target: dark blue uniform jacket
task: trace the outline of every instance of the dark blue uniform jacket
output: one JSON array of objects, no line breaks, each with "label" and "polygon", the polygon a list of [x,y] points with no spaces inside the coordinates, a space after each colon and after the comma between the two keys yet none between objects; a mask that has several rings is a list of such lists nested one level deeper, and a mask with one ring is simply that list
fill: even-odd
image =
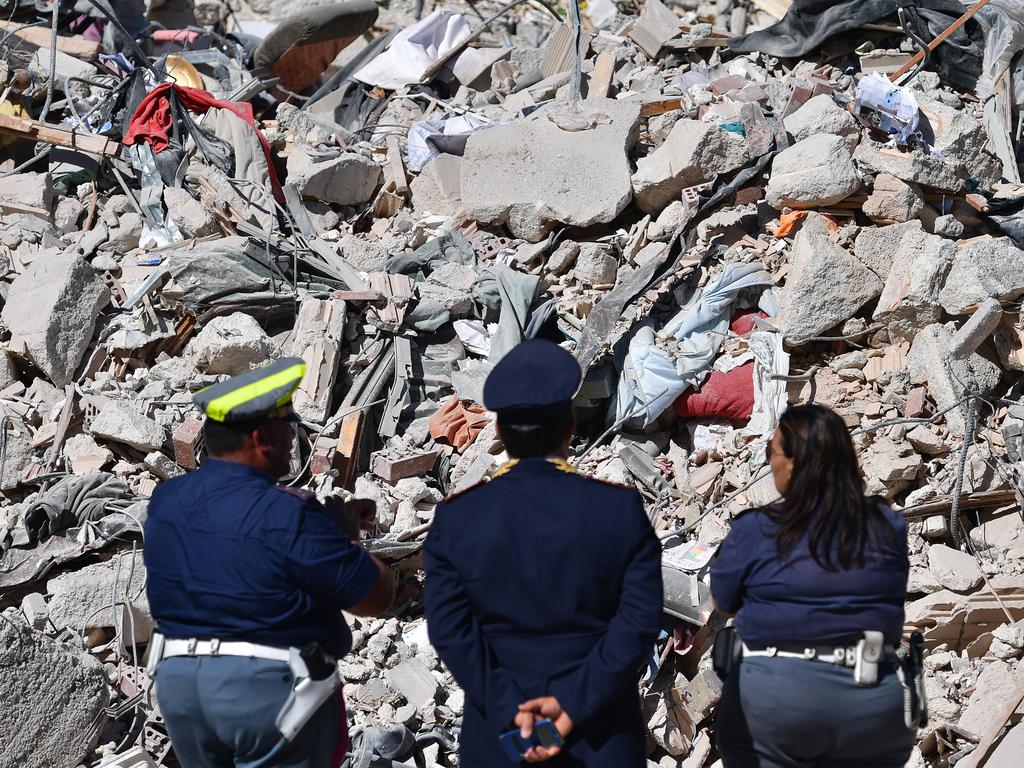
[{"label": "dark blue uniform jacket", "polygon": [[564,461],[531,458],[506,467],[500,475],[440,504],[426,543],[426,610],[431,641],[467,695],[460,748],[463,768],[498,768],[511,764],[500,749],[499,735],[508,728],[523,700],[542,695],[555,695],[576,724],[566,751],[548,764],[594,768],[628,768],[645,765],[645,739],[636,686],[638,670],[651,649],[660,628],[662,597],[659,545],[636,491],[575,474]]},{"label": "dark blue uniform jacket", "polygon": [[735,626],[744,642],[752,647],[787,644],[828,645],[856,639],[864,630],[883,630],[888,644],[898,644],[902,636],[909,565],[906,524],[902,516],[886,506],[881,507],[892,535],[882,531],[867,543],[865,566],[829,572],[812,559],[806,535],[784,559],[779,557],[774,536],[777,528],[763,510],[747,510],[732,520],[730,532],[711,562],[711,591],[719,609],[736,616]]},{"label": "dark blue uniform jacket", "polygon": [[160,484],[152,498],[145,527],[145,562],[148,572],[148,595],[152,614],[161,633],[168,637],[245,641],[279,647],[300,646],[315,641],[339,658],[351,649],[351,635],[340,611],[361,601],[375,584],[380,572],[368,554],[342,534],[331,515],[309,493],[285,491],[269,476],[239,463],[207,459],[198,471]]}]

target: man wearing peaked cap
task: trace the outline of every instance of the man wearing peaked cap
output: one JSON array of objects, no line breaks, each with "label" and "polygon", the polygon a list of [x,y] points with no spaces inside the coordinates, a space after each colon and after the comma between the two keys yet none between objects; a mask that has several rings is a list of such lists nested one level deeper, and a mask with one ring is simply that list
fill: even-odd
[{"label": "man wearing peaked cap", "polygon": [[551,767],[640,768],[646,765],[646,738],[637,691],[637,673],[650,653],[661,627],[662,591],[659,544],[636,491],[579,475],[567,461],[574,428],[572,401],[583,375],[573,356],[551,341],[529,340],[510,351],[493,369],[484,385],[484,404],[497,415],[497,429],[511,459],[490,479],[439,504],[425,547],[427,619],[430,639],[466,694],[459,763],[466,768],[498,768],[513,765],[503,748],[500,735],[515,729],[525,736],[539,719],[551,719],[564,742],[564,747],[532,747],[523,755],[526,762],[550,761]]},{"label": "man wearing peaked cap", "polygon": [[374,511],[363,502],[325,507],[311,493],[275,484],[289,470],[295,417],[290,401],[306,370],[299,358],[285,358],[199,391],[193,401],[205,413],[204,435],[208,456],[198,471],[164,482],[153,494],[145,527],[148,598],[158,631],[150,643],[149,670],[155,675],[157,699],[182,768],[325,768],[339,763],[348,741],[336,662],[351,649],[351,635],[340,611],[366,616],[383,614],[391,604],[394,586],[386,567],[359,544],[359,514]]}]

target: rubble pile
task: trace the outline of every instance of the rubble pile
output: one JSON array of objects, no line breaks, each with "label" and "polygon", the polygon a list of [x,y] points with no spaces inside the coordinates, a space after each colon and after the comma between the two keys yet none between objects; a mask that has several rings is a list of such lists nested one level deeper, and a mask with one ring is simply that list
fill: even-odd
[{"label": "rubble pile", "polygon": [[576,400],[579,432],[570,461],[579,471],[639,489],[664,547],[665,631],[639,678],[653,766],[715,766],[714,713],[722,685],[710,667],[709,644],[726,619],[712,608],[705,567],[736,513],[776,499],[764,448],[786,404],[815,401],[833,407],[851,428],[869,490],[902,511],[909,524],[911,572],[906,629],[924,632],[932,722],[920,735],[913,766],[973,765],[972,750],[990,752],[993,766],[1024,739],[1015,705],[1024,684],[1024,381],[1024,197],[1019,158],[1023,14],[1016,3],[994,0],[925,56],[921,47],[958,21],[946,1],[868,19],[883,3],[810,3],[797,21],[787,0],[591,0],[575,25],[574,4],[394,3],[149,3],[56,3],[47,11],[16,2],[1,41],[0,152],[0,700],[0,766],[177,765],[141,661],[150,629],[140,531],[157,483],[197,467],[203,456],[201,423],[191,402],[194,391],[283,355],[301,356],[309,367],[294,401],[301,417],[290,484],[375,500],[379,513],[368,548],[390,563],[401,587],[393,617],[352,620],[354,653],[339,662],[353,727],[352,765],[455,766],[463,695],[432,649],[422,613],[422,544],[438,501],[487,478],[506,458],[480,394],[489,369],[523,338],[548,337],[572,351],[587,374]]}]

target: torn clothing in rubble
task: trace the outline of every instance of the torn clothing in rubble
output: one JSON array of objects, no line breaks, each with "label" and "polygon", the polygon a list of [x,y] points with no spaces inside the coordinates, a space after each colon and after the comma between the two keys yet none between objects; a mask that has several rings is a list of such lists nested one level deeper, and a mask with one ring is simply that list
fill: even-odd
[{"label": "torn clothing in rubble", "polygon": [[79,476],[67,476],[30,504],[24,515],[24,524],[31,542],[43,541],[72,527],[99,520],[110,514],[126,511],[139,501],[124,482],[108,472],[92,472]]},{"label": "torn clothing in rubble", "polygon": [[727,334],[733,307],[740,293],[748,289],[767,289],[773,286],[772,277],[758,264],[728,264],[716,283],[708,287],[693,301],[678,313],[657,335],[664,339],[674,339],[679,346],[673,355],[658,345],[655,330],[649,326],[641,327],[631,339],[618,389],[616,420],[622,423],[633,419],[646,426],[658,418],[686,389],[698,386],[707,376]]},{"label": "torn clothing in rubble", "polygon": [[488,360],[495,365],[513,348],[522,341],[529,321],[530,310],[540,283],[540,276],[526,274],[512,269],[506,265],[497,263],[483,269],[472,289],[474,299],[489,309],[499,311],[498,329],[491,340]]},{"label": "torn clothing in rubble", "polygon": [[428,425],[431,436],[436,440],[442,440],[462,452],[471,445],[478,435],[486,427],[490,420],[484,408],[476,405],[462,403],[454,393],[429,419]]},{"label": "torn clothing in rubble", "polygon": [[199,113],[204,113],[211,108],[225,109],[233,113],[250,125],[257,136],[266,157],[270,182],[276,199],[280,204],[285,202],[281,186],[277,177],[269,144],[256,125],[252,104],[220,101],[204,90],[166,83],[158,86],[145,97],[134,112],[122,142],[129,146],[143,141],[151,145],[155,154],[168,148],[173,121],[170,100],[172,93],[185,109]]}]

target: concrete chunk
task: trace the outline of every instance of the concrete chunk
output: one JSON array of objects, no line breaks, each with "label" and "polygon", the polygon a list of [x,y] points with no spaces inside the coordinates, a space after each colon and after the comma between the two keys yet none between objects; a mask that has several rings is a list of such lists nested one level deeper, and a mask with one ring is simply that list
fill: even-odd
[{"label": "concrete chunk", "polygon": [[[940,237],[926,234],[918,227],[906,229],[897,246],[888,256],[893,260],[874,315],[875,320],[885,323],[893,337],[912,340],[918,330],[941,319],[942,312],[939,303],[940,291],[953,260],[956,248],[953,243]],[[857,255],[861,254],[861,241],[858,237]],[[889,238],[877,238],[885,242]]]},{"label": "concrete chunk", "polygon": [[856,120],[849,112],[838,105],[830,94],[822,94],[807,101],[797,110],[785,117],[784,124],[788,133],[798,142],[819,134],[829,134],[844,137],[852,150],[860,138],[861,130]]},{"label": "concrete chunk", "polygon": [[877,173],[887,173],[909,183],[915,183],[941,191],[958,192],[964,188],[964,181],[958,174],[955,165],[941,158],[936,157],[921,150],[906,152],[880,144],[869,139],[865,139],[857,146],[852,159],[863,169]]},{"label": "concrete chunk", "polygon": [[385,676],[390,687],[402,694],[408,703],[420,708],[434,701],[441,685],[426,666],[418,658],[411,658],[386,671]]},{"label": "concrete chunk", "polygon": [[958,725],[979,737],[983,737],[1001,724],[999,721],[1004,710],[1018,690],[1024,675],[1020,666],[1014,669],[1002,661],[994,661],[985,665],[978,678],[968,703],[959,720]]},{"label": "concrete chunk", "polygon": [[109,701],[107,684],[102,665],[89,654],[82,653],[16,622],[0,620],[0,714],[0,765],[40,768],[71,768],[83,760],[95,744],[98,730],[93,728],[94,723],[102,718],[102,711]]},{"label": "concrete chunk", "polygon": [[[914,383],[926,383],[939,411],[948,408],[962,399],[965,394],[965,387],[983,394],[988,393],[998,385],[1001,373],[999,367],[985,358],[975,353],[963,360],[950,359],[949,354],[955,329],[954,323],[944,325],[938,324],[929,325],[917,333],[907,359],[907,369]],[[953,434],[962,435],[964,429],[963,408],[954,408],[945,413],[944,419]]]},{"label": "concrete chunk", "polygon": [[[123,606],[111,607],[111,599],[116,586],[118,600],[128,602],[133,610],[136,641],[145,641],[153,626],[146,594],[146,570],[141,552],[134,554],[128,552],[116,555],[111,561],[90,566],[52,578],[47,583],[47,590],[52,596],[49,607],[51,621],[58,627],[71,627],[77,632],[93,629],[114,629],[118,622],[127,621],[123,613]],[[130,635],[124,639],[127,644],[131,640]],[[130,630],[130,623],[123,627]]]},{"label": "concrete chunk", "polygon": [[872,192],[862,207],[863,212],[874,222],[880,224],[889,224],[906,222],[916,218],[924,208],[925,204],[920,188],[915,185],[907,183],[891,175],[883,173],[876,177]]},{"label": "concrete chunk", "polygon": [[961,177],[985,189],[990,189],[1002,180],[1002,167],[998,158],[987,149],[989,141],[984,125],[965,109],[954,108],[921,93],[917,98],[921,116],[920,128],[927,142],[934,147],[945,161],[952,163]]},{"label": "concrete chunk", "polygon": [[91,340],[100,311],[110,300],[109,290],[94,269],[79,256],[72,254],[46,256],[34,262],[12,283],[1,317],[7,327],[25,342],[30,360],[57,386],[64,386],[70,382]]},{"label": "concrete chunk", "polygon": [[928,558],[929,568],[934,576],[944,588],[957,592],[967,592],[981,585],[983,579],[980,567],[974,556],[941,544],[933,544],[928,549]]},{"label": "concrete chunk", "polygon": [[951,315],[964,314],[990,297],[1003,301],[1011,301],[1024,295],[1024,251],[1017,247],[1008,237],[975,240],[956,250],[951,270],[940,295],[941,306]]},{"label": "concrete chunk", "polygon": [[371,199],[381,180],[381,170],[379,165],[359,154],[345,153],[330,159],[319,161],[297,147],[287,157],[287,180],[303,197],[340,205],[357,205],[365,203]]},{"label": "concrete chunk", "polygon": [[618,261],[603,245],[596,243],[584,243],[580,245],[580,250],[574,266],[573,273],[577,280],[586,285],[601,285],[612,284],[616,281],[618,266]]},{"label": "concrete chunk", "polygon": [[50,211],[54,198],[52,180],[50,173],[23,173],[7,177],[0,187],[0,201]]},{"label": "concrete chunk", "polygon": [[144,452],[149,453],[160,449],[166,439],[165,428],[122,401],[111,400],[102,409],[89,426],[88,431],[95,437],[127,445]]},{"label": "concrete chunk", "polygon": [[677,122],[662,145],[638,163],[637,171],[632,177],[632,183],[638,206],[648,213],[657,214],[671,202],[679,198],[684,188],[712,181],[720,174],[740,168],[749,158],[745,140],[737,134],[727,131],[716,125],[697,120],[683,120]]},{"label": "concrete chunk", "polygon": [[818,336],[851,317],[861,308],[880,293],[882,285],[878,277],[851,254],[831,239],[825,219],[818,214],[811,213],[795,237],[790,253],[790,271],[780,297],[780,311],[777,320],[789,344],[798,345],[813,337]]},{"label": "concrete chunk", "polygon": [[767,201],[772,207],[809,208],[831,205],[844,199],[858,190],[861,183],[860,177],[852,161],[848,144],[843,138],[828,134],[819,134],[794,144],[775,157],[767,189]]},{"label": "concrete chunk", "polygon": [[413,210],[420,214],[429,213],[444,216],[454,215],[462,208],[461,189],[461,178],[462,158],[454,155],[442,154],[430,161],[410,184]]},{"label": "concrete chunk", "polygon": [[175,187],[165,187],[163,198],[170,218],[185,238],[196,238],[220,232],[215,219],[210,211],[199,201],[192,197],[190,193],[184,189]]},{"label": "concrete chunk", "polygon": [[917,233],[922,236],[924,232],[920,221],[911,221],[906,223],[880,227],[867,227],[860,230],[855,243],[855,256],[884,281],[890,273],[898,250],[907,233]]},{"label": "concrete chunk", "polygon": [[474,133],[468,140],[462,163],[461,192],[466,216],[485,224],[506,224],[515,236],[537,243],[559,223],[581,228],[612,221],[624,210],[632,198],[628,153],[636,143],[640,118],[640,104],[604,99],[583,102],[573,120],[580,125],[594,124],[583,130],[565,130],[549,117],[567,109],[566,105],[551,105],[522,120]]},{"label": "concrete chunk", "polygon": [[1000,323],[1003,314],[1000,302],[991,298],[984,301],[963,326],[958,330],[953,339],[950,354],[954,359],[964,359],[977,350],[980,345],[993,333]]},{"label": "concrete chunk", "polygon": [[252,316],[241,312],[237,312],[230,315],[214,318],[189,343],[185,353],[195,362],[197,368],[209,374],[222,374],[235,375],[267,363],[280,355],[280,349]]}]

